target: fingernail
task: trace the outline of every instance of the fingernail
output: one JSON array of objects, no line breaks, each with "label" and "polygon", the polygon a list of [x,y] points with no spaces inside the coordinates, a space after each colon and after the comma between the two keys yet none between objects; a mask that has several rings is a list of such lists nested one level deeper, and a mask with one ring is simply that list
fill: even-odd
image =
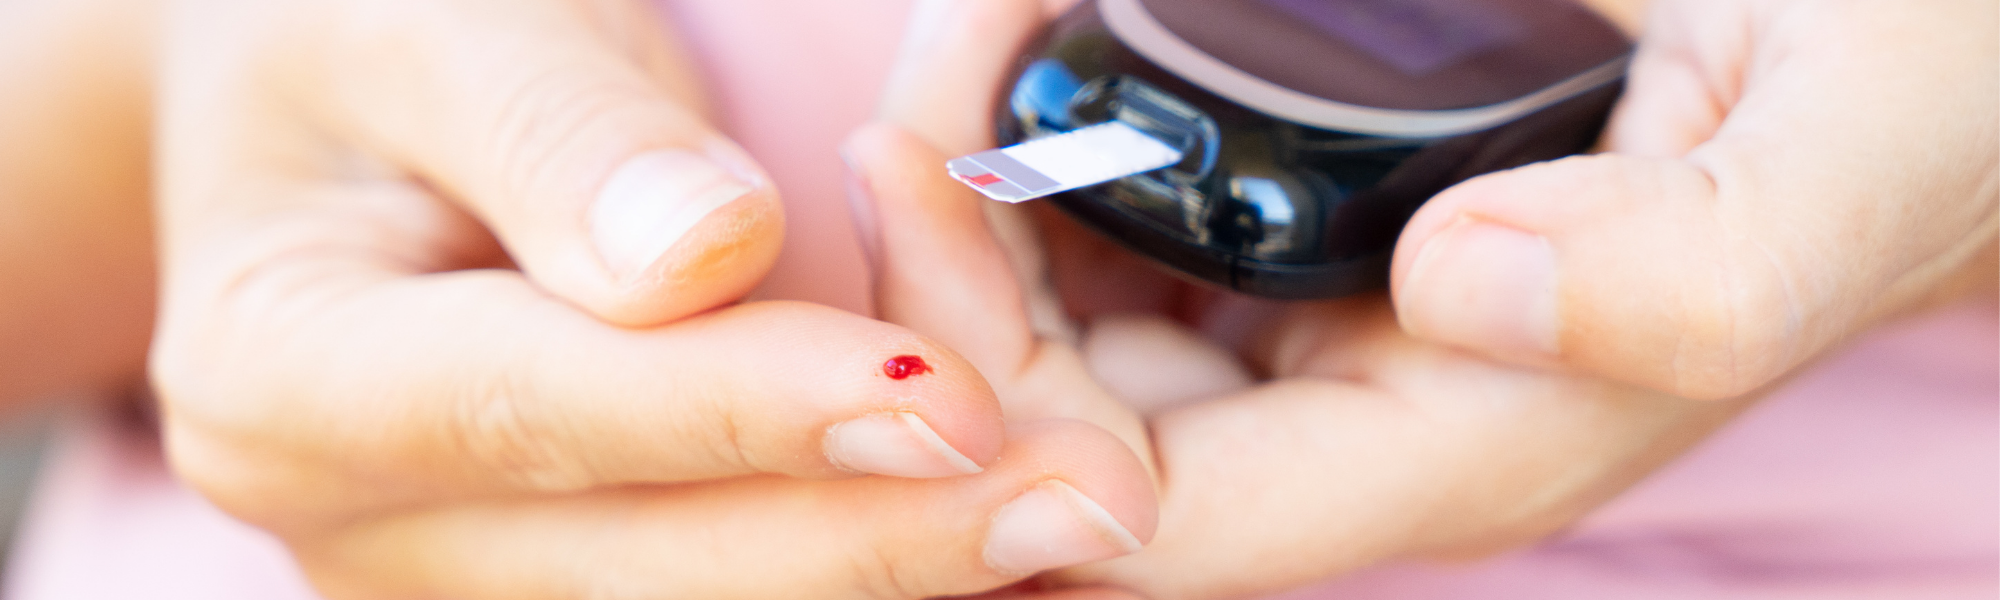
[{"label": "fingernail", "polygon": [[592,234],[602,259],[621,281],[644,272],[709,214],[754,190],[756,186],[708,158],[689,150],[669,149],[642,153],[619,166],[601,188],[589,215]]},{"label": "fingernail", "polygon": [[1559,353],[1556,258],[1552,247],[1546,238],[1511,227],[1462,217],[1424,244],[1413,264],[1405,288],[1399,291],[1405,327],[1417,336],[1482,350],[1553,357]]},{"label": "fingernail", "polygon": [[881,243],[873,194],[858,165],[844,147],[839,154],[846,166],[845,181],[846,193],[851,215],[857,236],[871,273],[879,273]]},{"label": "fingernail", "polygon": [[980,467],[947,443],[918,416],[907,411],[869,415],[838,424],[829,429],[823,441],[824,452],[835,465],[851,471],[909,478],[928,478],[947,477],[982,472]]},{"label": "fingernail", "polygon": [[984,550],[984,557],[989,566],[1000,573],[1022,575],[1131,554],[1143,548],[1139,540],[1103,508],[1065,482],[1050,479],[1037,485],[1000,508],[993,519]]}]

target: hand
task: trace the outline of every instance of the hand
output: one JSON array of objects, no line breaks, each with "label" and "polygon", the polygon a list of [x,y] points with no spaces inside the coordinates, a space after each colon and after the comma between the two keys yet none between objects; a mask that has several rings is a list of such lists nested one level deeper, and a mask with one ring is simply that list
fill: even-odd
[{"label": "hand", "polygon": [[[990,202],[945,175],[944,160],[993,144],[986,128],[995,86],[1017,49],[1049,13],[1030,0],[929,2],[883,101],[882,120],[851,136],[846,150],[866,193],[854,203],[872,249],[880,314],[960,350],[991,382],[1009,419],[1057,415],[1091,420],[1120,435],[1157,468],[1162,518],[1154,542],[1137,555],[1047,574],[1045,584],[1113,584],[1157,599],[1238,597],[1279,590],[1392,558],[1478,555],[1536,539],[1564,526],[1676,455],[1741,409],[1747,401],[1699,402],[1587,377],[1514,366],[1406,336],[1381,294],[1330,302],[1278,304],[1193,289],[1044,212],[1027,216]],[[1235,348],[1218,345],[1191,328],[1240,338]]]},{"label": "hand", "polygon": [[28,402],[53,400],[61,393],[95,389],[115,397],[141,383],[154,306],[154,256],[148,186],[146,52],[151,21],[150,2],[126,0],[22,0],[0,5],[0,96],[0,228],[0,414],[5,418]]},{"label": "hand", "polygon": [[1560,366],[1683,395],[1722,399],[1763,387],[1872,324],[1992,278],[1999,211],[2000,23],[1988,1],[1958,0],[1912,4],[1892,1],[1664,0],[1656,4],[1607,135],[1609,153],[1557,161],[1478,178],[1441,193],[1418,212],[1398,243],[1393,270],[1396,312],[1412,334],[1519,364]]},{"label": "hand", "polygon": [[[706,123],[689,71],[644,2],[316,0],[184,0],[167,5],[159,82],[159,162],[165,291],[152,365],[170,457],[178,473],[223,509],[282,538],[321,591],[335,598],[915,597],[989,590],[1037,570],[1125,553],[1151,536],[1155,503],[1144,469],[1119,440],[1082,422],[1004,423],[991,390],[959,355],[906,329],[796,302],[730,305],[768,269],[782,236],[778,199],[758,166]],[[888,377],[885,360],[921,356],[930,371]]]}]

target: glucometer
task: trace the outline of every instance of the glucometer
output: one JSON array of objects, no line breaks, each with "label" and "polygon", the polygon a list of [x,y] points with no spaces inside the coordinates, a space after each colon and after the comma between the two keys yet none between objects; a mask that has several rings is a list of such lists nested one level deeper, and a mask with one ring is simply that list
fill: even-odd
[{"label": "glucometer", "polygon": [[996,136],[1005,147],[954,159],[946,165],[954,177],[994,199],[1015,202],[1042,197],[1095,231],[1186,276],[1254,295],[1284,299],[1330,298],[1384,286],[1392,248],[1409,217],[1433,194],[1473,176],[1584,151],[1596,140],[1622,84],[1631,42],[1594,12],[1569,0],[1084,0],[1028,45],[998,103]]}]

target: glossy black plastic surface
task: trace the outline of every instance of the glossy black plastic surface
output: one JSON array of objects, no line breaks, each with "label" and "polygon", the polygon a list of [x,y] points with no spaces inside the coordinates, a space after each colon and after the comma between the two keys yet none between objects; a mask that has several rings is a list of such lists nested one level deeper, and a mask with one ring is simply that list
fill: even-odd
[{"label": "glossy black plastic surface", "polygon": [[[1424,201],[1448,186],[1476,175],[1579,152],[1592,145],[1620,88],[1615,80],[1491,128],[1446,137],[1414,138],[1373,136],[1306,126],[1245,107],[1179,77],[1146,60],[1108,31],[1093,1],[1086,1],[1057,21],[1028,48],[997,112],[997,134],[1004,145],[1116,119],[1178,146],[1188,154],[1180,165],[1050,197],[1057,206],[1089,227],[1186,276],[1255,295],[1284,299],[1326,298],[1384,286],[1389,255],[1406,221]],[[1444,67],[1407,75],[1404,89],[1421,91],[1441,85],[1435,76],[1501,50],[1473,48]],[[1228,0],[1279,5],[1381,0]],[[1339,71],[1319,75],[1321,87],[1340,80]],[[1338,52],[1339,39],[1315,51]],[[1313,57],[1300,55],[1285,60],[1307,61],[1309,67]],[[1322,60],[1330,70],[1344,61]],[[1203,0],[1179,0],[1178,4],[1199,5]],[[1150,4],[1171,5],[1173,0],[1150,0]],[[1517,47],[1509,56],[1528,56]]]}]

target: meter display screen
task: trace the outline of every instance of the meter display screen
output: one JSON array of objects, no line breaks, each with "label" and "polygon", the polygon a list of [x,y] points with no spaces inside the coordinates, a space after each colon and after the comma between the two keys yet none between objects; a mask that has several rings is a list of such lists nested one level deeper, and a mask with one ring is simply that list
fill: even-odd
[{"label": "meter display screen", "polygon": [[1438,110],[1480,107],[1515,99],[1622,56],[1630,49],[1625,37],[1587,9],[1568,0],[1142,0],[1145,9],[1169,31],[1196,48],[1254,76],[1297,91],[1330,100],[1370,107],[1409,110]]}]

